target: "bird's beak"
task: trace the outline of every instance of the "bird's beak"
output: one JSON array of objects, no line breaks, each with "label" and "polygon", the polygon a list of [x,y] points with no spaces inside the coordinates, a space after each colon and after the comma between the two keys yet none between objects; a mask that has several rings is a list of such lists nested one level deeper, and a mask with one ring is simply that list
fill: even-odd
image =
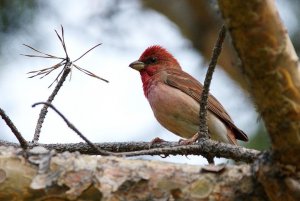
[{"label": "bird's beak", "polygon": [[143,68],[144,70],[145,64],[142,62],[137,60],[137,61],[132,62],[132,63],[128,66],[138,71],[142,70]]}]

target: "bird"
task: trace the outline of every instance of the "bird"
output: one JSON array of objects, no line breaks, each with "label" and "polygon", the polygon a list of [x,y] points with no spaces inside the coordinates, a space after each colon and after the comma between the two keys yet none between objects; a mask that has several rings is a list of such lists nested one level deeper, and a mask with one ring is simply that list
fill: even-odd
[{"label": "bird", "polygon": [[[176,58],[164,48],[158,45],[154,45],[147,48],[141,55],[137,61],[130,63],[129,67],[135,70],[139,71],[143,86],[143,92],[149,103],[156,119],[161,125],[171,132],[183,138],[185,138],[180,141],[184,144],[190,144],[196,141],[199,128],[200,97],[203,90],[203,86],[199,81],[189,74],[182,70],[182,68]],[[209,137],[213,140],[235,145],[238,145],[237,140],[248,141],[247,135],[235,125],[233,121],[227,112],[221,104],[213,95],[209,94],[207,108],[207,121]]]}]

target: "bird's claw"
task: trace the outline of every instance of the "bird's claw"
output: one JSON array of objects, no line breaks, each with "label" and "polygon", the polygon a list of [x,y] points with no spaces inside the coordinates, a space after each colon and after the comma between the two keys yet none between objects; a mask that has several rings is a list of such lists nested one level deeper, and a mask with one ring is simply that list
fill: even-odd
[{"label": "bird's claw", "polygon": [[155,144],[163,143],[164,142],[168,142],[158,137],[156,137],[150,141],[149,144],[149,149]]},{"label": "bird's claw", "polygon": [[178,143],[180,144],[178,145],[189,145],[194,143],[198,140],[199,136],[198,131],[194,136],[188,139],[180,139]]}]

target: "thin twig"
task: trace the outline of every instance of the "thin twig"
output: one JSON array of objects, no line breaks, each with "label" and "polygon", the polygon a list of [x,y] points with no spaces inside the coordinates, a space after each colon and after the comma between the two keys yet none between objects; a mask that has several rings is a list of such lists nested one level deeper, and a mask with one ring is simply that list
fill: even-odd
[{"label": "thin twig", "polygon": [[11,130],[14,134],[15,136],[18,140],[20,144],[20,145],[23,149],[27,149],[29,145],[27,141],[25,140],[21,134],[17,129],[16,127],[10,119],[9,116],[6,115],[4,110],[0,108],[0,114],[3,120],[5,121],[7,125]]},{"label": "thin twig", "polygon": [[80,71],[90,76],[101,80],[108,83],[109,81],[96,75],[93,73],[87,70],[82,68],[75,64],[72,65]]},{"label": "thin twig", "polygon": [[59,78],[61,80],[62,77],[60,77],[62,74],[63,73],[68,69],[70,72],[68,72],[68,75],[71,71],[72,72],[71,64],[72,65],[71,63],[67,63],[65,66],[56,77],[53,81],[48,87],[49,89],[55,82],[59,83]]},{"label": "thin twig", "polygon": [[[49,97],[47,101],[49,103],[51,103],[62,86],[66,78],[71,71],[72,73],[72,67],[76,68],[80,71],[92,77],[94,77],[103,81],[107,82],[109,81],[98,76],[93,73],[74,64],[74,62],[79,60],[89,52],[102,44],[98,44],[91,48],[73,62],[70,59],[67,52],[64,35],[64,29],[61,25],[61,36],[56,29],[55,32],[62,46],[65,53],[65,58],[59,57],[49,54],[45,53],[34,48],[28,45],[24,44],[23,45],[42,55],[37,55],[23,54],[24,56],[31,57],[49,58],[54,59],[61,59],[61,61],[53,66],[49,67],[39,70],[34,70],[27,73],[30,74],[29,78],[38,77],[43,78],[62,66],[63,66],[62,70],[59,73],[54,80],[49,86],[49,89],[56,81],[57,84],[54,90]],[[37,123],[33,139],[33,144],[38,142],[42,126],[47,113],[48,105],[45,104],[41,110]]]},{"label": "thin twig", "polygon": [[207,113],[207,102],[209,94],[209,89],[212,78],[216,64],[217,64],[218,56],[220,55],[222,47],[222,44],[226,35],[226,29],[224,25],[223,25],[219,33],[219,36],[217,41],[213,50],[213,54],[208,67],[204,83],[200,101],[200,114],[199,112],[200,119],[199,134],[199,139],[204,137],[208,138]]},{"label": "thin twig", "polygon": [[[209,93],[209,89],[212,78],[217,61],[222,49],[222,45],[226,35],[226,29],[224,25],[223,25],[219,33],[219,35],[217,41],[213,50],[213,52],[206,75],[201,96],[200,103],[200,109],[199,116],[200,120],[199,131],[199,135],[198,140],[199,142],[204,139],[204,140],[209,138],[208,134],[207,115],[207,105]],[[209,155],[207,155],[207,159],[209,163],[214,163],[213,159],[214,158]]]},{"label": "thin twig", "polygon": [[[109,81],[105,79],[100,77],[89,71],[76,65],[74,63],[83,57],[88,53],[97,47],[101,45],[101,43],[98,44],[89,49],[78,58],[76,59],[72,62],[71,61],[68,55],[66,46],[65,42],[63,25],[62,27],[61,25],[61,35],[59,34],[57,30],[55,30],[55,32],[64,50],[66,58],[59,57],[49,54],[45,53],[34,48],[28,45],[24,44],[23,45],[27,47],[40,54],[42,55],[25,54],[21,54],[21,55],[29,57],[46,58],[54,59],[58,59],[62,60],[58,63],[50,67],[39,70],[36,70],[28,72],[28,74],[34,74],[28,77],[33,78],[39,76],[40,76],[40,80],[41,79],[48,75],[55,70],[62,66],[69,65],[71,69],[72,65],[73,66],[76,68],[80,71],[90,76],[106,82],[108,83]],[[50,84],[49,88],[51,87],[54,82],[58,81],[58,80],[61,75],[63,71],[63,69],[58,75],[54,81]],[[72,64],[71,66],[70,63]]]},{"label": "thin twig", "polygon": [[62,59],[60,58],[55,58],[48,56],[35,55],[25,54],[20,54],[20,55],[28,57],[32,57],[43,58],[56,59]]},{"label": "thin twig", "polygon": [[102,150],[97,147],[81,133],[66,117],[57,109],[50,103],[48,102],[39,102],[32,105],[32,107],[35,107],[37,105],[43,104],[53,109],[65,122],[68,126],[70,128],[80,137],[91,147],[96,151],[97,151],[97,154],[102,155],[108,156],[109,155],[119,155],[112,152]]},{"label": "thin twig", "polygon": [[27,73],[28,74],[35,74],[28,77],[29,78],[33,78],[37,76],[41,76],[40,79],[41,79],[46,76],[49,75],[49,74],[63,65],[64,65],[65,60],[63,60],[58,63],[50,67],[38,70],[34,70]]},{"label": "thin twig", "polygon": [[[25,55],[23,56],[36,57],[51,58],[56,59],[63,59],[65,58],[55,56],[53,55],[42,52],[26,44],[22,44],[25,46],[33,50],[34,51],[43,55],[44,55],[46,56],[31,55]],[[23,55],[22,53],[21,55]]]},{"label": "thin twig", "polygon": [[[64,65],[63,69],[49,87],[51,87],[54,82],[58,80],[59,76],[61,75],[61,76],[55,88],[49,97],[47,101],[47,102],[51,104],[61,87],[62,87],[63,83],[70,72],[71,70],[72,62],[70,62],[70,58],[68,57],[67,50],[65,45],[64,36],[64,31],[62,26],[61,25],[62,32],[61,30],[62,35],[61,37],[55,29],[55,32],[60,40],[67,58],[63,58],[62,60]],[[38,142],[42,126],[47,113],[48,105],[45,104],[41,110],[39,116],[36,127],[33,139],[33,143],[37,143]],[[55,64],[54,68],[47,73],[45,74],[47,75],[53,71],[53,70],[57,69]],[[60,64],[61,63],[57,64],[59,66]]]},{"label": "thin twig", "polygon": [[75,62],[79,60],[92,50],[101,45],[103,43],[100,43],[94,46],[88,50],[78,58],[73,61],[74,62]]},{"label": "thin twig", "polygon": [[[48,105],[45,104],[41,110],[39,116],[35,130],[34,137],[32,141],[33,143],[37,143],[38,142],[41,130],[44,120],[48,111]],[[63,73],[53,91],[47,100],[48,103],[51,103],[54,99],[61,87],[62,87],[63,83],[68,75],[70,71],[70,68],[66,67],[68,68],[65,67],[63,71]]]},{"label": "thin twig", "polygon": [[61,25],[62,32],[62,36],[59,35],[56,29],[55,32],[61,43],[65,53],[67,59],[68,58],[69,58],[66,47],[64,37],[64,31],[62,26]]}]

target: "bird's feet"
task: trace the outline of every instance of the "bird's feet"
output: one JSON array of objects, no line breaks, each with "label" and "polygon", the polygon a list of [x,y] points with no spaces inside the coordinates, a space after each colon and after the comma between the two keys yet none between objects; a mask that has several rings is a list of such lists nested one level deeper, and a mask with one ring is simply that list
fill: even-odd
[{"label": "bird's feet", "polygon": [[158,137],[156,137],[150,141],[149,144],[149,149],[155,144],[159,144],[164,142],[168,142]]},{"label": "bird's feet", "polygon": [[189,145],[194,143],[198,140],[199,136],[198,131],[194,136],[188,139],[180,139],[178,143],[180,144],[178,145]]}]

